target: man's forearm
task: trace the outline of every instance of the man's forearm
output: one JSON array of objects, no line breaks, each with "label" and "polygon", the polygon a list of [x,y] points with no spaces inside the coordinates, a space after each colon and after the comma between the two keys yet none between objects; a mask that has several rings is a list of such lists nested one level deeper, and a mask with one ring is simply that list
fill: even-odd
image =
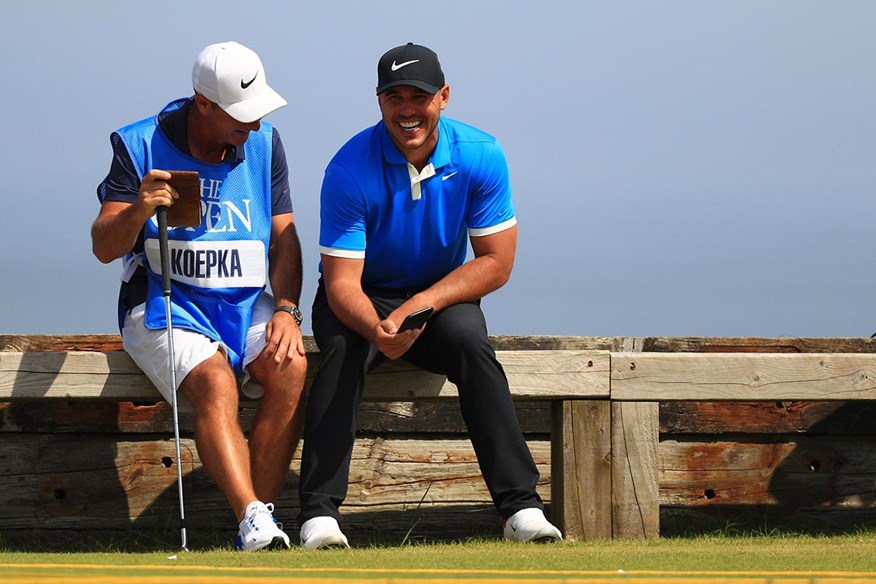
[{"label": "man's forearm", "polygon": [[272,242],[269,254],[269,275],[272,291],[277,305],[299,304],[302,287],[302,257],[300,243],[294,222],[289,222],[279,233]]},{"label": "man's forearm", "polygon": [[103,263],[108,263],[123,256],[133,248],[148,216],[144,216],[141,208],[132,204],[117,202],[106,202],[103,207],[100,214],[92,225],[91,232],[93,254]]},{"label": "man's forearm", "polygon": [[332,284],[326,283],[326,292],[330,309],[335,316],[348,328],[354,331],[368,341],[374,344],[377,324],[381,319],[377,313],[371,301],[359,285],[351,283],[336,283]]},{"label": "man's forearm", "polygon": [[511,270],[491,256],[486,255],[473,259],[452,271],[446,276],[424,291],[416,295],[416,299],[419,304],[431,306],[438,311],[455,304],[477,300],[502,287],[510,277]]}]

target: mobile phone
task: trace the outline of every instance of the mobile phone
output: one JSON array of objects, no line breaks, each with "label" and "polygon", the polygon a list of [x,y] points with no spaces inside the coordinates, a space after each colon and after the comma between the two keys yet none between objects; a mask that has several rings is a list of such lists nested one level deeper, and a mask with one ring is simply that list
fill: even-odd
[{"label": "mobile phone", "polygon": [[401,332],[412,329],[418,329],[423,327],[433,312],[433,307],[426,307],[408,315],[401,324],[397,332]]},{"label": "mobile phone", "polygon": [[196,227],[201,225],[201,195],[199,175],[197,171],[170,171],[172,176],[167,182],[179,193],[179,198],[167,209],[167,222],[169,227]]}]

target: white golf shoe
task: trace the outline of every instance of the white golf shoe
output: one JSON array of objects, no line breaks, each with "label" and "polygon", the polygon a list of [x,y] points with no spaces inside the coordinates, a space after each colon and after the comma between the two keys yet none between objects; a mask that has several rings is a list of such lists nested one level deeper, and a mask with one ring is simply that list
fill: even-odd
[{"label": "white golf shoe", "polygon": [[239,532],[235,542],[234,549],[248,551],[254,551],[266,548],[271,549],[290,549],[289,536],[282,531],[281,526],[272,515],[274,508],[272,503],[265,504],[259,501],[255,501],[248,506],[243,520],[239,523]]},{"label": "white golf shoe", "polygon": [[503,535],[505,540],[516,542],[545,542],[562,540],[562,533],[546,519],[542,510],[537,508],[527,508],[517,512],[507,519],[504,524]]},{"label": "white golf shoe", "polygon": [[305,521],[300,530],[300,538],[302,546],[309,549],[342,548],[349,548],[348,540],[342,532],[336,519],[329,516],[320,516]]}]

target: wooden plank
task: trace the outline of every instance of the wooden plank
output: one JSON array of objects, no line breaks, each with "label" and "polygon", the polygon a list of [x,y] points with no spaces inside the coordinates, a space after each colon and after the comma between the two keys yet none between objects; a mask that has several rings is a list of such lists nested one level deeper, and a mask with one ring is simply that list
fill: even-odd
[{"label": "wooden plank", "polygon": [[613,537],[617,539],[648,539],[660,537],[660,526],[658,474],[658,404],[651,402],[628,403],[624,402],[611,402],[612,480],[612,509]]},{"label": "wooden plank", "polygon": [[[0,402],[0,433],[108,433],[169,434],[173,432],[171,407],[167,402],[148,403],[79,401],[32,400],[28,401]],[[462,418],[458,403],[448,401],[444,402],[366,402],[361,405],[359,415],[359,432],[389,434],[407,433],[426,434],[467,434],[467,429]],[[549,435],[551,430],[551,402],[517,401],[515,406],[522,431],[526,434]],[[245,432],[249,432],[258,404],[246,402],[240,406],[239,421]],[[180,412],[180,427],[183,433],[194,432],[194,418],[192,414]]]},{"label": "wooden plank", "polygon": [[678,401],[660,402],[660,436],[695,434],[748,434],[767,435],[812,433],[842,436],[876,436],[876,402],[844,401],[830,402],[790,400],[761,402],[708,402]]},{"label": "wooden plank", "polygon": [[0,352],[48,352],[71,351],[122,351],[121,337],[117,334],[113,335],[106,334],[85,335],[0,335]]},{"label": "wooden plank", "polygon": [[[20,334],[0,334],[0,351],[11,352],[53,352],[76,351],[122,351],[121,337],[117,334],[24,335]],[[616,350],[616,339],[609,337],[560,336],[553,335],[490,336],[490,341],[495,350]],[[305,347],[308,352],[319,351],[311,335],[305,335],[304,339]]]},{"label": "wooden plank", "polygon": [[0,352],[0,400],[34,399],[45,398],[66,400],[84,398],[141,401],[161,399],[160,394],[125,352],[106,352],[73,351],[69,352]]},{"label": "wooden plank", "polygon": [[[93,399],[135,401],[157,400],[161,397],[125,352],[107,352],[71,351],[67,352],[0,352],[0,401],[27,399]],[[505,370],[514,397],[520,399],[539,399],[607,397],[609,392],[608,376],[610,359],[608,351],[581,351],[575,350],[527,351],[500,351],[496,353]],[[372,401],[394,401],[416,399],[457,398],[457,388],[443,376],[422,371],[403,361],[386,362],[366,379],[365,399]],[[312,381],[320,359],[315,355],[309,359],[308,382]]]},{"label": "wooden plank", "polygon": [[[137,436],[81,435],[74,440],[65,435],[5,435],[0,460],[0,531],[41,529],[95,529],[158,528],[174,524],[177,503],[175,453],[172,439],[140,440]],[[353,449],[348,497],[341,509],[346,523],[383,529],[402,535],[413,526],[426,527],[440,539],[457,539],[474,535],[472,517],[459,510],[488,510],[476,527],[501,537],[501,520],[494,509],[469,441],[461,438],[424,440],[409,436],[402,439],[358,438]],[[236,523],[221,493],[203,470],[192,439],[183,438],[182,449],[187,523],[191,530],[229,528],[229,537]],[[280,519],[294,526],[297,512],[297,475],[300,451],[296,455],[280,498],[275,502]],[[550,505],[550,444],[546,439],[527,442],[542,478],[537,488],[545,502]]]},{"label": "wooden plank", "polygon": [[[638,539],[659,537],[660,527],[659,502],[659,489],[657,481],[659,409],[656,403],[633,403],[611,402],[612,500],[612,532],[615,539]],[[647,339],[642,337],[625,337],[619,340],[619,350],[635,355],[641,352]]]},{"label": "wooden plank", "polygon": [[617,353],[612,355],[611,396],[613,400],[640,401],[687,400],[818,400],[822,401],[876,399],[876,354],[703,354]]},{"label": "wooden plank", "polygon": [[[606,351],[587,351],[565,350],[537,351],[524,350],[520,351],[497,351],[497,356],[504,369],[513,395],[516,399],[607,398],[609,393],[608,376],[610,365],[610,354]],[[368,376],[366,382],[365,399],[375,401],[417,399],[458,398],[457,388],[443,376],[426,373],[402,361],[386,363]]]},{"label": "wooden plank", "polygon": [[813,338],[791,337],[759,338],[755,337],[646,337],[641,350],[645,352],[667,352],[671,353],[688,352],[730,353],[742,352],[781,353],[876,353],[876,339],[855,337],[849,338],[831,338],[823,337]]},{"label": "wooden plank", "polygon": [[[876,436],[876,425],[872,421],[876,415],[876,402],[812,402],[795,400],[776,402],[663,402],[659,404],[661,437],[680,436],[687,434],[750,434],[765,435],[814,433],[841,436]],[[165,401],[150,403],[40,400],[0,402],[0,433],[22,432],[45,433],[169,433],[173,432],[170,406]],[[358,431],[372,433],[467,434],[458,404],[451,401],[411,401],[405,402],[365,402],[360,407]],[[514,403],[523,433],[549,435],[552,427],[551,401],[518,401]],[[250,428],[257,404],[246,402],[241,405],[239,420],[245,431]],[[184,433],[193,431],[192,415],[181,413],[180,426]]]},{"label": "wooden plank", "polygon": [[610,403],[602,400],[570,400],[553,403],[554,428],[551,434],[551,497],[552,501],[551,518],[567,540],[585,540],[612,539],[611,504],[611,466]]},{"label": "wooden plank", "polygon": [[776,436],[757,440],[709,440],[705,437],[660,441],[660,502],[665,506],[701,508],[730,506],[739,508],[769,506],[790,511],[803,508],[829,510],[876,510],[876,437]]}]

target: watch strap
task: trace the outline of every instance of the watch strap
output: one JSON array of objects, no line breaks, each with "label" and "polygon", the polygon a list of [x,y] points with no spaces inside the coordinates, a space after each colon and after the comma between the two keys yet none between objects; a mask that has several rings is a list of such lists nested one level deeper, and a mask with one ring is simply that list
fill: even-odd
[{"label": "watch strap", "polygon": [[303,316],[300,310],[295,306],[279,306],[274,308],[274,313],[279,312],[285,312],[291,315],[296,321],[299,327],[303,321]]}]

